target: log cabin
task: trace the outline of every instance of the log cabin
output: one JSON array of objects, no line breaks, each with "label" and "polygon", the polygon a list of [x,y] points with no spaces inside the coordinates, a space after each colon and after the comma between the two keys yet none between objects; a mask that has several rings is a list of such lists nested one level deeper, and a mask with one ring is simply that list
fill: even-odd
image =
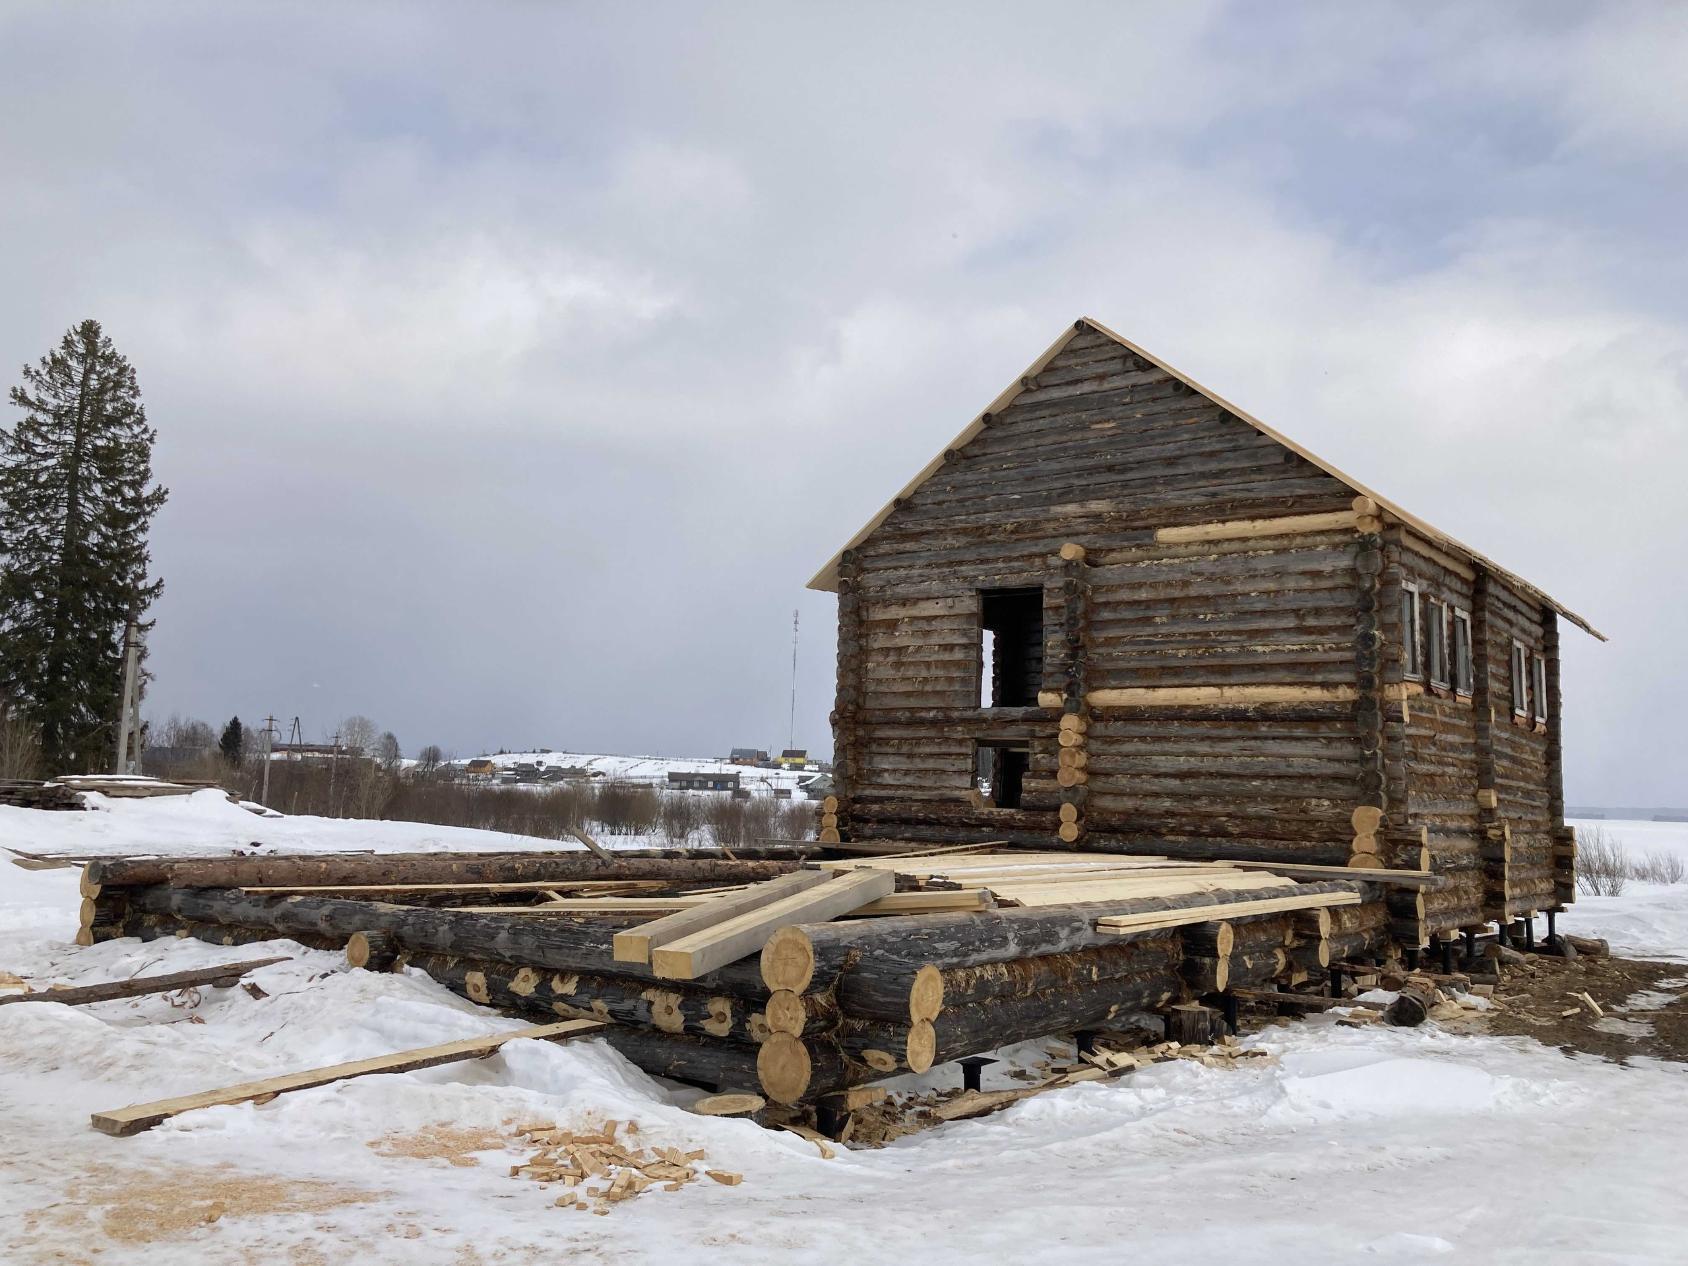
[{"label": "log cabin", "polygon": [[823,842],[890,838],[948,843],[985,840],[1158,856],[1434,870],[1439,886],[1389,897],[1394,939],[1408,946],[1561,907],[1574,899],[1575,842],[1563,819],[1560,622],[1605,638],[1555,599],[1362,484],[1098,322],[1079,319],[824,566],[809,587],[838,594],[837,696],[833,715],[836,811],[823,818]]}]

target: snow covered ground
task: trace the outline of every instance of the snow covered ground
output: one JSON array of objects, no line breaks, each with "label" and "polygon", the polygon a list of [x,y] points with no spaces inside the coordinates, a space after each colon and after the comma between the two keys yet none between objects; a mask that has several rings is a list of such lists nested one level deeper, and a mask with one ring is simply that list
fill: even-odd
[{"label": "snow covered ground", "polygon": [[[1653,884],[1630,881],[1620,896],[1606,897],[1581,894],[1564,920],[1565,929],[1580,934],[1609,939],[1615,952],[1629,957],[1688,962],[1688,885]],[[1654,853],[1671,853],[1688,858],[1688,823],[1670,822],[1587,820],[1571,822],[1583,836],[1598,829],[1617,842],[1634,859]]]},{"label": "snow covered ground", "polygon": [[221,791],[207,789],[190,795],[144,799],[114,799],[95,793],[83,793],[91,812],[31,810],[0,804],[0,847],[28,853],[83,856],[118,854],[200,855],[204,854],[363,851],[510,851],[526,848],[557,849],[568,844],[499,832],[410,822],[258,814],[233,802]]},{"label": "snow covered ground", "polygon": [[[0,1261],[163,1263],[548,1263],[572,1257],[619,1262],[1127,1262],[1137,1258],[1279,1264],[1681,1262],[1688,1253],[1688,1195],[1674,1166],[1688,1128],[1688,1067],[1656,1063],[1622,1068],[1515,1038],[1459,1036],[1440,1030],[1345,1029],[1322,1017],[1275,1027],[1251,1040],[1275,1057],[1221,1070],[1178,1062],[1041,1096],[1002,1113],[826,1160],[800,1138],[683,1111],[693,1093],[649,1079],[602,1045],[515,1043],[488,1060],[350,1081],[253,1105],[196,1111],[129,1140],[91,1131],[89,1111],[509,1027],[420,976],[347,971],[341,957],[277,943],[224,949],[189,940],[73,948],[77,872],[0,866],[0,969],[40,982],[83,982],[286,952],[293,960],[254,973],[262,998],[238,988],[74,1008],[44,1003],[0,1007]],[[742,1186],[694,1183],[673,1194],[655,1188],[599,1217],[553,1207],[554,1192],[510,1176],[509,1126],[536,1121],[584,1124],[633,1119],[647,1143],[706,1149],[710,1165],[743,1173]],[[146,813],[17,813],[0,816],[0,850],[105,852],[166,846]],[[1676,891],[1578,902],[1568,927],[1608,936],[1644,897],[1663,949],[1688,955],[1688,885]],[[256,818],[232,808],[285,848],[341,848],[332,824]],[[204,810],[206,840],[176,822],[172,851],[222,849],[238,834],[220,811]],[[475,846],[470,833],[390,825],[381,847]]]}]

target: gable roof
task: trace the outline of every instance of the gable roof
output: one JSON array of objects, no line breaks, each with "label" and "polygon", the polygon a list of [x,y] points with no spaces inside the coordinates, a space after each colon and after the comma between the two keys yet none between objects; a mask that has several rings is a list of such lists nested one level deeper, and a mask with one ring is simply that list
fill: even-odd
[{"label": "gable roof", "polygon": [[1022,391],[1026,383],[1044,370],[1079,332],[1090,328],[1156,367],[1363,496],[1373,499],[1385,515],[1400,521],[1431,542],[1466,559],[1521,590],[1601,641],[1608,639],[1584,619],[1530,583],[1404,509],[1165,362],[1091,318],[1079,318],[999,396],[884,506],[806,585],[813,590],[836,591],[837,570],[843,553],[858,546],[943,465],[945,452],[963,447],[983,430],[985,417],[1002,413]]}]

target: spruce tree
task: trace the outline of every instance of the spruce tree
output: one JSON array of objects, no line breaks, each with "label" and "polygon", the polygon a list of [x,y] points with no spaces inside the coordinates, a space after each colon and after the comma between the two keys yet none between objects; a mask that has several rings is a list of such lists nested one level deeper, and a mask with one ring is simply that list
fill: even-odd
[{"label": "spruce tree", "polygon": [[242,757],[244,746],[244,730],[237,715],[227,723],[219,741],[219,749],[225,761],[231,765],[238,765]]},{"label": "spruce tree", "polygon": [[156,433],[148,427],[133,368],[91,319],[66,332],[57,348],[21,372],[24,380],[9,393],[23,417],[0,431],[0,618],[0,691],[40,736],[43,761],[49,773],[105,769],[111,761],[121,696],[123,635],[127,621],[140,617],[161,592],[163,582],[149,578],[148,527],[168,493],[152,481],[151,450]]}]

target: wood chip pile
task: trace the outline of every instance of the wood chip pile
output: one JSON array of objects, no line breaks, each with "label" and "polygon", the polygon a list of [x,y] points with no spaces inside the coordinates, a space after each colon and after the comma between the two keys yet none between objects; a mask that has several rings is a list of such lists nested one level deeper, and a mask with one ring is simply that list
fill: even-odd
[{"label": "wood chip pile", "polygon": [[526,1161],[510,1168],[510,1176],[531,1179],[543,1185],[560,1184],[568,1189],[554,1202],[557,1206],[606,1216],[614,1204],[634,1198],[654,1186],[673,1193],[701,1176],[728,1187],[741,1183],[741,1174],[700,1166],[705,1159],[704,1149],[685,1151],[675,1147],[643,1147],[634,1145],[638,1128],[635,1122],[620,1123],[612,1120],[597,1132],[581,1133],[545,1123],[522,1127],[516,1132],[539,1149]]}]

